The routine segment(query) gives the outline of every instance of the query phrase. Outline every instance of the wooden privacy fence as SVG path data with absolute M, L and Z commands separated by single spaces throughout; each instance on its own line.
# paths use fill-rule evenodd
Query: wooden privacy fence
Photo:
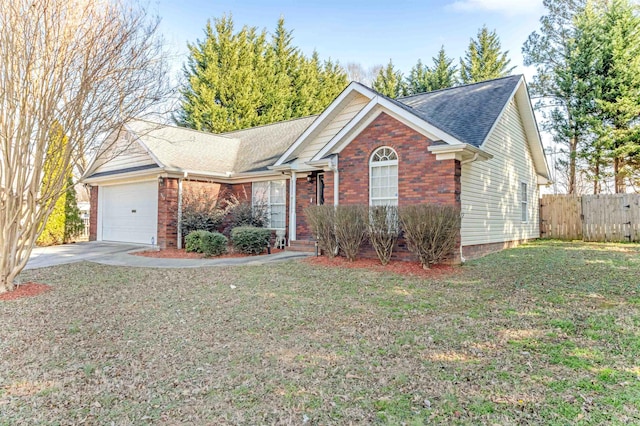
M 581 239 L 585 241 L 618 242 L 640 242 L 640 194 L 577 195 L 543 195 L 541 199 L 540 220 L 540 226 L 541 236 L 545 238 L 572 239 Z

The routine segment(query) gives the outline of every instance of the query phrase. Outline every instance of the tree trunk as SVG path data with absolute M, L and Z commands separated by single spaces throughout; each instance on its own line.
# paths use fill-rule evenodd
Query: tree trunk
M 594 182 L 593 193 L 596 194 L 600 194 L 601 190 L 600 173 L 600 162 L 601 161 L 597 160 L 594 169 Z
M 624 180 L 624 176 L 622 172 L 623 160 L 618 157 L 614 158 L 614 169 L 615 189 L 615 193 L 626 193 L 626 186 Z
M 14 290 L 14 286 L 11 279 L 11 282 L 6 276 L 0 275 L 0 294 L 1 294 Z
M 575 194 L 576 190 L 576 163 L 577 149 L 578 139 L 575 135 L 570 138 L 569 166 L 568 187 L 568 194 Z

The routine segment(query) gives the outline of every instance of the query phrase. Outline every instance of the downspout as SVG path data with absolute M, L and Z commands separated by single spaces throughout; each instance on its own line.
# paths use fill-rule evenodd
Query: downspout
M 479 152 L 476 152 L 473 156 L 472 158 L 462 161 L 460 162 L 461 166 L 466 164 L 471 163 L 477 160 L 479 156 Z M 460 253 L 460 261 L 463 265 L 465 263 L 465 259 L 463 255 L 463 251 L 462 240 L 461 238 L 459 251 Z
M 330 161 L 329 168 L 334 174 L 334 206 L 337 206 L 339 203 L 339 181 L 338 160 L 337 155 L 332 159 Z
M 472 158 L 462 161 L 461 160 L 461 165 L 463 165 L 476 161 L 478 159 L 479 153 L 476 152 Z
M 290 198 L 289 213 L 289 245 L 291 245 L 291 241 L 296 241 L 296 225 L 297 227 L 296 218 L 296 182 L 297 176 L 295 171 L 292 171 L 291 174 L 289 194 Z

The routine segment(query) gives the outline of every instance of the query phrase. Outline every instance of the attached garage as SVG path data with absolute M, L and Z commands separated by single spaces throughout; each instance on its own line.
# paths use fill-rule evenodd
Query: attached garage
M 117 185 L 99 186 L 98 199 L 99 208 L 97 240 L 148 244 L 157 244 L 158 198 L 158 180 Z

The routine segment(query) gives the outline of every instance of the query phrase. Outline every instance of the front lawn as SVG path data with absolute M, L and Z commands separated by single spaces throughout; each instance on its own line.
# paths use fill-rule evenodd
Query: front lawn
M 51 284 L 54 290 L 32 298 L 0 302 L 0 424 L 143 424 L 147 423 L 222 424 L 329 424 L 369 423 L 392 424 L 631 424 L 640 422 L 640 244 L 590 244 L 543 241 L 473 261 L 452 274 L 441 274 L 434 280 L 367 270 L 327 268 L 299 261 L 261 266 L 169 270 L 122 268 L 83 263 L 32 271 L 23 274 L 22 280 Z

